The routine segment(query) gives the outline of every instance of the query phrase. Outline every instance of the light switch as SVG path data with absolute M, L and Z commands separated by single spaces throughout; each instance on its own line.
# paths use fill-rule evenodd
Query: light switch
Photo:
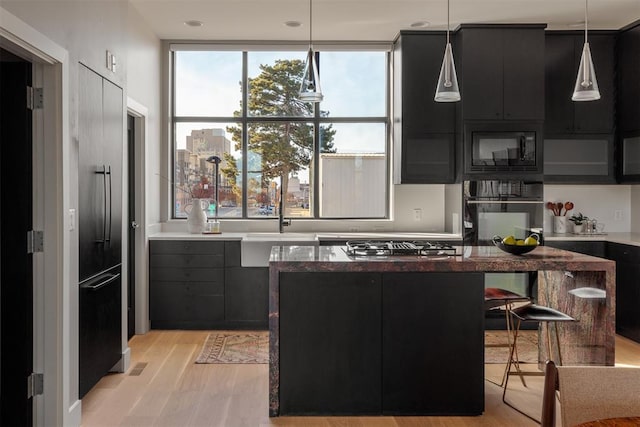
M 71 231 L 75 230 L 76 224 L 76 210 L 74 209 L 69 209 L 69 231 Z
M 421 221 L 422 217 L 422 209 L 418 208 L 415 208 L 414 211 L 414 221 Z

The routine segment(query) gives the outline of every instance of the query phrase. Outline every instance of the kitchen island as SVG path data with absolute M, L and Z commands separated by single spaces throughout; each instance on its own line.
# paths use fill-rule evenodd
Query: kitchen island
M 272 248 L 269 273 L 270 389 L 270 416 L 301 414 L 373 414 L 478 415 L 484 410 L 483 293 L 485 272 L 538 271 L 538 303 L 558 309 L 576 318 L 577 322 L 560 327 L 564 364 L 614 365 L 615 329 L 615 262 L 543 246 L 523 256 L 513 256 L 493 247 L 466 247 L 462 256 L 408 256 L 363 258 L 348 256 L 341 246 L 307 247 L 277 246 Z M 580 288 L 597 288 L 604 297 L 592 298 L 593 292 L 568 292 Z

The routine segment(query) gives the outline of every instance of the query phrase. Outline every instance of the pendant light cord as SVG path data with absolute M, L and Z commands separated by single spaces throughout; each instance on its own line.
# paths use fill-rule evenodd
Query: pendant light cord
M 451 1 L 447 0 L 447 44 L 451 43 L 450 42 L 449 36 L 450 24 L 450 2 Z
M 309 0 L 309 24 L 310 28 L 309 33 L 309 45 L 311 49 L 312 47 L 312 0 Z
M 588 18 L 588 0 L 585 0 L 585 43 L 587 43 L 587 36 Z

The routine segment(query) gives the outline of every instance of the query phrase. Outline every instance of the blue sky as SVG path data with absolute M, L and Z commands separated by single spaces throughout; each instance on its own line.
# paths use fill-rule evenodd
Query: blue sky
M 320 104 L 321 109 L 329 112 L 329 117 L 383 117 L 386 112 L 386 91 L 387 85 L 385 52 L 324 52 L 320 53 L 321 82 L 324 99 Z M 239 82 L 242 74 L 242 52 L 222 51 L 190 51 L 177 53 L 176 68 L 176 116 L 207 116 L 230 117 L 240 106 L 241 95 Z M 385 153 L 386 132 L 384 125 L 379 123 L 337 124 L 333 128 L 337 130 L 334 141 L 335 147 L 341 153 Z M 248 77 L 258 76 L 260 64 L 273 64 L 276 59 L 296 59 L 305 60 L 306 51 L 288 52 L 276 52 L 257 51 L 248 53 Z M 177 127 L 177 148 L 184 148 L 185 140 L 191 129 L 214 128 L 224 128 L 224 125 L 209 124 L 184 124 Z M 308 181 L 302 173 L 301 180 Z

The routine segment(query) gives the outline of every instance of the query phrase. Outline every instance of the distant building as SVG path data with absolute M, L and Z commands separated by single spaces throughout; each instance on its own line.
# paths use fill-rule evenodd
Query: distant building
M 320 171 L 319 175 L 321 186 L 320 215 L 324 217 L 345 218 L 372 217 L 384 217 L 386 213 L 386 192 L 384 188 L 386 184 L 386 154 L 380 154 L 322 153 L 320 157 Z

